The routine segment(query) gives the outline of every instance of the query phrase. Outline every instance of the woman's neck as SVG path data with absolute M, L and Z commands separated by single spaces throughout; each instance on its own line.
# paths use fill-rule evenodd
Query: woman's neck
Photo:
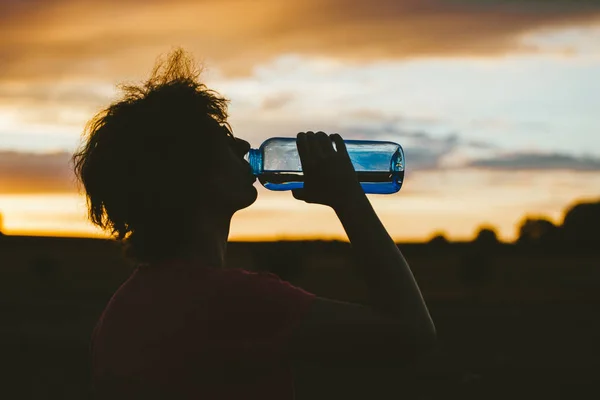
M 213 216 L 204 218 L 197 224 L 198 229 L 189 249 L 185 253 L 185 258 L 198 262 L 204 265 L 216 267 L 224 267 L 225 265 L 227 244 L 230 227 L 231 217 L 217 217 Z

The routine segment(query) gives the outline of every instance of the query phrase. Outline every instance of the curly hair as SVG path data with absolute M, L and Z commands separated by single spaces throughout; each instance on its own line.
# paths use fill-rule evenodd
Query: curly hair
M 198 81 L 201 71 L 196 68 L 191 58 L 179 48 L 164 61 L 158 61 L 149 79 L 140 85 L 120 85 L 123 97 L 93 117 L 87 124 L 83 134 L 82 145 L 72 157 L 76 177 L 84 187 L 90 221 L 108 232 L 125 245 L 125 255 L 138 262 L 150 262 L 174 256 L 182 247 L 187 245 L 202 193 L 200 186 L 204 174 L 210 173 L 211 152 L 202 149 L 210 148 L 216 134 L 232 135 L 227 120 L 227 100 Z

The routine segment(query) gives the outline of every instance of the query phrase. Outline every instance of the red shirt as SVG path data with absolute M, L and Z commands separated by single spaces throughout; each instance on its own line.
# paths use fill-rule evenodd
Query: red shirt
M 144 399 L 153 398 L 176 399 L 276 399 L 294 399 L 293 379 L 290 362 L 286 355 L 286 348 L 292 332 L 306 312 L 315 295 L 293 286 L 270 273 L 259 273 L 242 270 L 205 267 L 181 261 L 138 268 L 113 296 L 100 318 L 92 336 L 92 366 L 94 390 L 99 398 L 116 399 Z

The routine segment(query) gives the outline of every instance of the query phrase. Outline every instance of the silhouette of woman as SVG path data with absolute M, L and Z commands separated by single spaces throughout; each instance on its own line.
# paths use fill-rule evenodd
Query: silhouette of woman
M 249 143 L 233 136 L 227 122 L 226 100 L 200 82 L 192 62 L 182 50 L 175 51 L 165 63 L 158 63 L 150 79 L 140 86 L 123 86 L 124 97 L 95 116 L 87 126 L 82 146 L 73 156 L 75 171 L 85 191 L 91 221 L 109 232 L 125 244 L 125 254 L 136 262 L 136 269 L 109 301 L 92 334 L 92 378 L 95 397 L 105 399 L 291 399 L 295 397 L 291 362 L 297 360 L 323 364 L 406 363 L 429 349 L 435 338 L 435 329 L 417 285 L 404 258 L 383 227 L 360 186 L 340 135 L 298 133 L 297 143 L 305 175 L 305 188 L 294 192 L 295 199 L 331 207 L 339 217 L 349 237 L 371 294 L 368 306 L 321 298 L 286 282 L 273 275 L 223 267 L 231 218 L 236 212 L 251 205 L 258 197 L 250 167 L 243 157 L 249 149 Z

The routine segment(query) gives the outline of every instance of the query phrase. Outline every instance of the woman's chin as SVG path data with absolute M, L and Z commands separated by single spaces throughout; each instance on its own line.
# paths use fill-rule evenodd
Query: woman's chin
M 256 188 L 254 186 L 250 186 L 249 190 L 245 191 L 244 192 L 243 196 L 240 196 L 239 200 L 240 200 L 238 204 L 237 205 L 236 209 L 239 210 L 246 208 L 250 206 L 256 201 L 258 196 L 258 192 Z

